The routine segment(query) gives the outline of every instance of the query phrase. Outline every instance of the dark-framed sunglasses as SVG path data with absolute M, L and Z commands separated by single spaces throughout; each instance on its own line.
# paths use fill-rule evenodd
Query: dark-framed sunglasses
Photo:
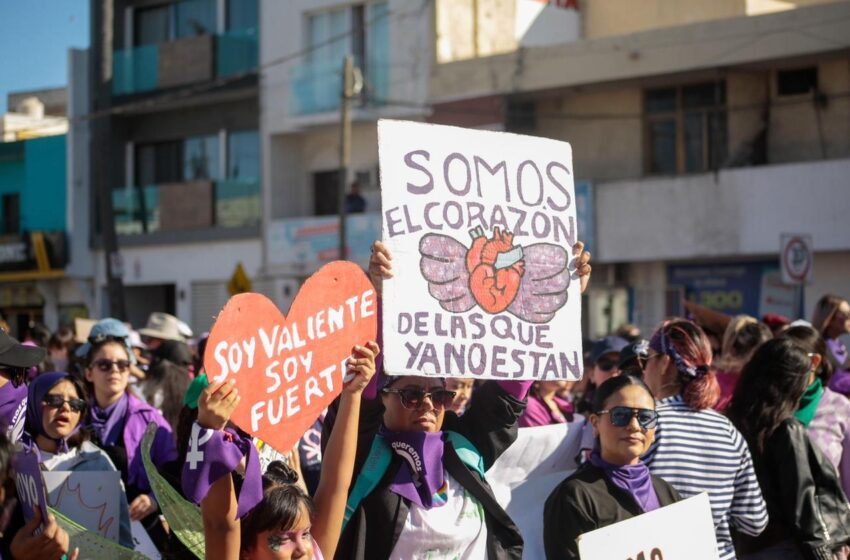
M 409 409 L 417 409 L 423 404 L 425 397 L 430 397 L 434 407 L 438 409 L 448 407 L 456 396 L 456 392 L 441 388 L 428 391 L 420 388 L 414 388 L 392 389 L 386 388 L 381 391 L 388 394 L 397 394 L 403 407 Z
M 599 360 L 596 364 L 597 367 L 603 371 L 610 371 L 619 368 L 619 360 L 604 358 Z
M 85 400 L 78 398 L 65 400 L 62 396 L 47 394 L 43 400 L 43 404 L 49 408 L 60 409 L 67 403 L 71 411 L 79 413 L 83 412 L 86 408 L 87 404 Z
M 596 415 L 600 415 L 609 414 L 612 425 L 616 427 L 625 427 L 629 425 L 633 417 L 636 417 L 640 427 L 646 429 L 654 429 L 657 425 L 658 419 L 658 415 L 657 411 L 651 409 L 635 408 L 631 408 L 623 406 L 617 406 L 607 410 L 596 411 Z
M 117 367 L 118 370 L 122 372 L 128 370 L 131 364 L 130 360 L 111 360 L 103 358 L 92 362 L 91 367 L 95 368 L 105 373 L 113 371 L 113 367 Z

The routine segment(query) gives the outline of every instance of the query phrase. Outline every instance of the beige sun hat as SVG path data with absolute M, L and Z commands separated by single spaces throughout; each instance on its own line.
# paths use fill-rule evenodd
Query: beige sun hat
M 174 316 L 163 312 L 153 312 L 149 317 L 145 328 L 139 329 L 139 334 L 143 336 L 165 340 L 171 340 L 185 342 L 186 339 L 183 334 L 181 326 L 182 322 Z

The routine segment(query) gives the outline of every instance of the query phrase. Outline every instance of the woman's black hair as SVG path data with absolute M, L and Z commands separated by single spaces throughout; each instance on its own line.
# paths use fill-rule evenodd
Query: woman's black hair
M 828 384 L 834 372 L 834 367 L 829 357 L 829 353 L 825 341 L 818 331 L 809 326 L 803 325 L 798 325 L 787 329 L 781 333 L 780 337 L 791 339 L 801 346 L 807 353 L 818 354 L 822 357 L 817 373 L 824 385 Z
M 783 421 L 791 417 L 797 409 L 801 398 L 809 383 L 810 360 L 805 351 L 797 342 L 787 337 L 780 337 L 766 342 L 759 347 L 742 371 L 730 404 L 726 412 L 729 418 L 742 434 L 751 448 L 759 453 L 763 452 L 765 443 Z
M 145 380 L 141 385 L 141 392 L 148 403 L 155 403 L 159 393 L 162 400 L 157 407 L 171 426 L 177 425 L 183 405 L 183 400 L 190 383 L 188 367 L 164 359 L 156 362 L 149 367 Z
M 86 427 L 89 424 L 87 416 L 89 408 L 87 405 L 85 410 L 81 411 L 77 431 L 67 438 L 67 444 L 69 449 L 77 448 L 84 442 L 90 440 L 90 430 Z M 88 403 L 88 393 L 85 383 L 74 375 L 70 374 L 56 382 L 68 381 L 73 385 L 77 393 L 78 397 Z M 26 417 L 24 429 L 26 433 L 33 434 L 44 433 L 43 426 L 33 427 Z
M 638 377 L 630 375 L 620 375 L 618 376 L 609 378 L 596 389 L 594 396 L 592 412 L 597 412 L 605 409 L 605 403 L 611 396 L 628 386 L 636 386 L 642 388 L 655 402 L 655 397 L 647 385 Z
M 312 519 L 314 513 L 311 498 L 297 485 L 298 475 L 291 468 L 279 461 L 271 463 L 263 476 L 264 498 L 241 522 L 241 547 L 243 551 L 251 550 L 256 546 L 258 534 L 268 531 L 287 531 L 293 528 L 304 512 Z

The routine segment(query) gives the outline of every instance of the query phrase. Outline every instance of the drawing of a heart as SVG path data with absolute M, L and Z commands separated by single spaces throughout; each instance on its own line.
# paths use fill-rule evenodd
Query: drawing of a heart
M 519 291 L 524 271 L 521 248 L 512 246 L 513 235 L 508 232 L 500 232 L 499 228 L 494 228 L 492 239 L 488 239 L 479 231 L 466 256 L 468 270 L 470 274 L 470 290 L 474 298 L 481 308 L 492 314 L 503 312 L 513 301 Z
M 236 295 L 229 300 L 219 315 L 211 331 L 204 357 L 205 370 L 211 382 L 231 378 L 235 379 L 241 400 L 232 417 L 233 422 L 247 432 L 263 440 L 280 452 L 288 452 L 323 411 L 341 393 L 346 362 L 354 345 L 362 345 L 377 338 L 377 299 L 372 285 L 360 267 L 354 263 L 339 261 L 325 265 L 305 282 L 293 302 L 287 318 L 280 312 L 272 301 L 260 294 L 250 293 Z

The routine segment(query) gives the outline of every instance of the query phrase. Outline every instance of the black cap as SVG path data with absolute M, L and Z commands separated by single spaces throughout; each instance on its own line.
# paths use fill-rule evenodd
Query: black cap
M 649 341 L 645 339 L 637 339 L 622 349 L 620 353 L 620 358 L 619 367 L 622 368 L 631 360 L 638 358 L 648 358 L 649 348 Z
M 42 362 L 46 357 L 47 353 L 45 349 L 33 346 L 24 346 L 0 328 L 0 367 L 27 368 L 35 366 Z

